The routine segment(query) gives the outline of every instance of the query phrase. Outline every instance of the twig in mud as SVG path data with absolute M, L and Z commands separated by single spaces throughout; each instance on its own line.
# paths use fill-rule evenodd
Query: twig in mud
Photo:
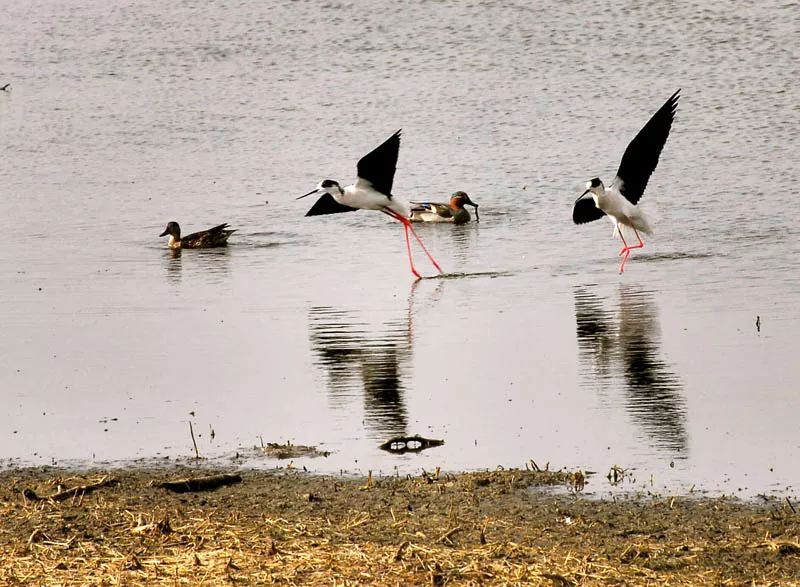
M 791 502 L 788 496 L 786 496 L 785 499 L 786 502 L 789 506 L 793 513 L 793 514 L 797 515 L 797 511 L 793 504 Z
M 550 580 L 554 586 L 559 587 L 571 587 L 577 584 L 561 575 L 554 573 L 542 573 L 541 576 Z
M 370 469 L 368 472 L 368 476 L 367 480 L 365 484 L 359 487 L 359 489 L 363 491 L 371 489 L 373 486 L 373 481 L 372 472 Z
M 436 542 L 445 543 L 449 545 L 453 545 L 451 538 L 457 532 L 461 531 L 461 526 L 456 526 L 446 532 L 438 538 Z
M 67 489 L 63 489 L 51 495 L 42 497 L 37 495 L 32 489 L 24 489 L 23 494 L 24 498 L 31 501 L 51 500 L 52 501 L 61 501 L 89 493 L 98 489 L 120 483 L 115 479 L 107 476 L 94 483 L 88 484 Z
M 586 479 L 584 473 L 580 470 L 574 472 L 569 474 L 567 477 L 566 483 L 570 491 L 576 494 L 581 492 L 585 489 Z
M 607 478 L 612 486 L 616 486 L 620 484 L 625 477 L 627 472 L 627 470 L 617 465 L 611 466 L 611 468 L 607 476 Z
M 410 546 L 410 541 L 403 541 L 399 546 L 392 560 L 395 562 L 402 560 L 404 551 Z
M 197 460 L 200 460 L 199 450 L 198 449 L 193 431 L 192 421 L 189 421 L 189 425 L 191 437 L 193 444 L 196 457 Z
M 224 486 L 239 483 L 243 480 L 240 474 L 222 474 L 213 476 L 190 478 L 174 481 L 167 481 L 157 484 L 157 487 L 163 488 L 177 493 L 196 492 L 211 490 Z

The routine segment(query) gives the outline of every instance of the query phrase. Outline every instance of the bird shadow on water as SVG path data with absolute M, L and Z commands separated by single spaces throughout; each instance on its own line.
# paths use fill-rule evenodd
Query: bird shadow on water
M 309 338 L 314 361 L 327 375 L 327 390 L 334 408 L 348 411 L 352 397 L 359 393 L 363 396 L 364 423 L 371 437 L 378 438 L 406 435 L 408 424 L 404 379 L 410 370 L 412 343 L 410 316 L 373 323 L 357 312 L 315 305 L 308 310 Z
M 703 259 L 718 256 L 710 253 L 693 253 L 689 252 L 675 251 L 676 252 L 645 253 L 637 255 L 635 259 L 637 263 L 650 262 L 656 262 L 691 259 Z
M 327 390 L 333 409 L 349 411 L 354 397 L 361 396 L 363 400 L 364 424 L 369 437 L 383 441 L 388 437 L 409 436 L 410 423 L 406 401 L 407 385 L 412 376 L 415 303 L 427 306 L 440 302 L 444 282 L 440 281 L 432 288 L 425 288 L 424 301 L 418 302 L 420 279 L 411 283 L 407 306 L 400 311 L 392 310 L 393 316 L 387 319 L 383 314 L 377 321 L 373 312 L 335 308 L 328 306 L 312 306 L 308 312 L 308 329 L 313 363 L 325 373 Z
M 686 458 L 688 450 L 686 402 L 680 380 L 662 357 L 658 309 L 653 293 L 635 285 L 623 284 L 618 287 L 616 306 L 601 297 L 593 286 L 577 286 L 574 291 L 574 298 L 579 357 L 583 386 L 602 392 L 618 387 L 621 382 L 624 394 L 620 402 L 633 421 L 639 426 L 656 447 L 674 452 L 678 458 Z
M 509 271 L 480 271 L 478 272 L 448 272 L 430 276 L 424 276 L 416 281 L 421 281 L 457 279 L 470 278 L 487 277 L 492 278 L 513 276 L 515 272 Z

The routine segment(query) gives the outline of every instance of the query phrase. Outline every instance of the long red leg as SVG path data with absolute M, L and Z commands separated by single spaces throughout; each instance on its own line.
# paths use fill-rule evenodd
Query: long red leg
M 624 266 L 630 254 L 630 249 L 626 249 L 621 263 L 619 268 L 619 272 L 622 273 L 624 272 Z
M 638 245 L 634 245 L 627 247 L 630 249 L 639 249 L 644 247 L 644 243 L 641 238 L 637 230 L 634 227 L 634 232 L 637 238 L 639 244 Z
M 405 217 L 402 221 L 407 228 L 411 230 L 412 233 L 433 265 L 438 270 L 440 274 L 444 272 L 436 261 L 429 252 L 421 239 L 411 224 Z
M 620 250 L 618 254 L 618 256 L 622 256 L 625 252 L 629 252 L 630 248 L 627 243 L 625 239 L 622 231 L 622 227 L 618 224 L 617 229 L 620 237 L 624 245 Z
M 429 252 L 419 236 L 416 232 L 408 219 L 392 210 L 384 209 L 383 212 L 402 223 L 404 226 L 408 249 L 409 251 L 409 259 L 411 258 L 410 247 L 408 240 L 408 230 L 410 229 L 415 238 L 420 245 L 427 256 L 439 273 L 443 273 L 442 269 Z M 419 275 L 413 267 L 413 261 L 412 263 L 412 272 L 419 277 Z
M 624 254 L 623 259 L 620 265 L 620 273 L 624 272 L 624 266 L 630 254 L 630 251 L 634 249 L 640 249 L 644 247 L 644 243 L 641 238 L 637 230 L 635 228 L 633 229 L 639 243 L 635 245 L 628 245 L 622 235 L 622 233 L 620 230 L 620 236 L 623 241 L 626 245 L 621 250 L 619 254 L 622 255 Z
M 417 271 L 414 266 L 410 244 L 408 225 L 404 223 L 404 230 L 405 240 L 407 248 L 407 252 L 411 270 L 412 274 L 418 279 L 421 279 L 421 275 Z

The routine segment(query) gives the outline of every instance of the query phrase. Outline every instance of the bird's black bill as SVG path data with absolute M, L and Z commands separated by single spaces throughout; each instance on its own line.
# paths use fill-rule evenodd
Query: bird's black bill
M 296 198 L 296 200 L 298 200 L 314 194 L 319 191 L 319 188 L 315 188 L 315 189 L 307 193 Z
M 575 202 L 577 203 L 580 200 L 588 193 L 592 190 L 587 189 L 587 190 L 583 192 L 579 198 L 577 198 Z
M 480 222 L 479 221 L 478 204 L 474 203 L 469 204 L 472 205 L 474 208 L 476 218 L 476 222 Z
M 167 229 L 166 229 L 158 236 L 161 237 L 165 236 L 169 234 L 169 230 Z

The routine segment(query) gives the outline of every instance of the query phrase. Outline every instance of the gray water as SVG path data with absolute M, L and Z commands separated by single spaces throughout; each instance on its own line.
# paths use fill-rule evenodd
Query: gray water
M 3 5 L 0 83 L 12 82 L 12 93 L 0 93 L 2 240 L 0 251 L 0 455 L 6 464 L 102 464 L 193 455 L 190 421 L 203 457 L 261 467 L 283 466 L 253 449 L 263 440 L 313 445 L 332 452 L 327 458 L 295 459 L 294 465 L 322 472 L 412 473 L 438 466 L 452 470 L 523 466 L 528 462 L 597 471 L 589 490 L 613 491 L 604 476 L 614 464 L 630 471 L 621 487 L 662 491 L 796 495 L 800 470 L 800 397 L 797 197 L 800 60 L 796 60 L 800 10 L 791 2 L 730 3 L 416 2 L 122 2 L 41 0 Z M 370 211 L 304 219 L 310 200 L 295 201 L 325 176 L 351 183 L 356 161 L 398 128 L 404 129 L 394 193 L 407 198 L 443 199 L 460 188 L 481 205 L 481 224 L 418 227 L 421 235 L 450 278 L 411 280 L 400 225 Z M 656 233 L 620 274 L 609 224 L 572 225 L 571 206 L 589 177 L 612 178 L 627 142 L 679 86 L 683 94 L 671 136 L 640 205 L 655 219 Z M 237 230 L 228 249 L 172 253 L 158 236 L 169 219 L 190 231 L 229 221 Z M 390 455 L 376 447 L 395 434 L 420 434 L 446 443 L 420 454 Z M 435 271 L 418 251 L 415 261 L 426 276 Z

